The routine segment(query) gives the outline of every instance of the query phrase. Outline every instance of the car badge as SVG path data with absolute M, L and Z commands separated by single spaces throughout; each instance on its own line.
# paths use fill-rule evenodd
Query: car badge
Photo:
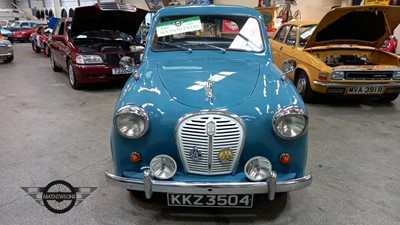
M 190 155 L 191 159 L 196 160 L 194 161 L 199 161 L 202 156 L 202 154 L 199 149 L 195 146 L 193 146 L 193 147 L 190 151 Z
M 215 134 L 215 123 L 211 121 L 207 123 L 206 126 L 206 131 L 208 136 L 214 136 Z
M 219 152 L 218 157 L 222 163 L 229 163 L 229 162 L 233 157 L 233 151 L 229 146 L 228 148 L 224 148 Z

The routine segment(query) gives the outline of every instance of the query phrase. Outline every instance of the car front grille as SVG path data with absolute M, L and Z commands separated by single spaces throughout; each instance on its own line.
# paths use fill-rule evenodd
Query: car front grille
M 393 71 L 349 71 L 345 72 L 345 79 L 348 80 L 389 80 L 391 79 L 393 75 Z
M 9 48 L 6 46 L 0 46 L 0 54 L 8 54 L 9 52 Z
M 178 123 L 176 131 L 176 136 L 181 158 L 187 173 L 206 175 L 211 175 L 232 174 L 236 168 L 243 147 L 245 134 L 243 122 L 239 117 L 231 113 L 216 111 L 202 111 L 184 116 Z M 226 152 L 232 157 L 226 158 Z M 225 156 L 221 159 L 220 154 Z

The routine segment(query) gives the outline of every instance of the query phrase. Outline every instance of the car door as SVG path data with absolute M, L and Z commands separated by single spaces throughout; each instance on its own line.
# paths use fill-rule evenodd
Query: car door
M 64 31 L 65 25 L 66 27 L 66 22 L 62 20 L 59 20 L 57 24 L 55 26 L 52 33 L 51 38 L 50 45 L 51 53 L 50 53 L 56 64 L 66 70 L 67 67 L 66 62 L 66 55 L 67 41 L 65 38 Z
M 287 33 L 288 33 L 289 27 L 288 25 L 284 25 L 280 27 L 276 34 L 270 42 L 271 44 L 271 51 L 273 56 L 274 62 L 277 66 L 281 68 L 283 62 L 283 58 L 281 53 Z

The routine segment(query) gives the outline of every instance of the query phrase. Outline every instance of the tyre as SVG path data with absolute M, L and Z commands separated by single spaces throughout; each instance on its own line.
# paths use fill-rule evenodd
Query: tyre
M 315 93 L 311 90 L 310 83 L 308 75 L 304 71 L 300 71 L 295 80 L 295 85 L 298 91 L 303 99 L 304 102 L 308 102 L 312 101 L 313 98 Z
M 80 85 L 77 79 L 76 78 L 75 74 L 73 70 L 72 62 L 70 59 L 68 62 L 68 71 L 67 71 L 68 73 L 69 81 L 72 88 L 77 90 L 82 88 L 82 87 L 81 83 Z
M 378 101 L 385 102 L 389 102 L 393 101 L 398 97 L 400 93 L 396 93 L 392 94 L 387 94 L 381 97 L 378 97 Z
M 37 46 L 35 45 L 37 44 L 33 44 L 34 51 L 37 53 L 40 53 L 41 51 L 41 49 Z
M 46 55 L 48 58 L 50 55 L 50 50 L 48 45 L 46 44 L 44 44 L 43 52 L 45 56 Z
M 5 63 L 9 63 L 13 61 L 14 57 L 15 56 L 12 56 L 4 60 Z
M 51 64 L 51 68 L 52 68 L 54 72 L 61 72 L 62 70 L 62 68 L 58 66 L 54 60 L 53 56 L 51 56 L 50 59 Z

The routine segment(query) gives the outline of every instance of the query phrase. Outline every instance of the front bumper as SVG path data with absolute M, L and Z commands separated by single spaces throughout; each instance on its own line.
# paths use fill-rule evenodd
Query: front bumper
M 273 200 L 276 192 L 287 192 L 302 189 L 311 185 L 312 180 L 312 176 L 308 175 L 300 178 L 283 181 L 276 181 L 276 172 L 271 172 L 271 176 L 267 181 L 253 182 L 182 182 L 163 180 L 157 180 L 153 178 L 150 170 L 144 170 L 144 179 L 128 178 L 114 175 L 106 172 L 106 180 L 113 185 L 130 190 L 145 191 L 146 198 L 151 199 L 153 191 L 154 192 L 184 194 L 248 194 L 268 194 L 269 200 Z
M 345 83 L 333 82 L 329 82 L 313 81 L 314 85 L 324 87 L 342 87 L 344 88 L 358 86 L 362 86 L 379 87 L 398 88 L 400 88 L 400 82 L 396 82 L 378 83 Z

